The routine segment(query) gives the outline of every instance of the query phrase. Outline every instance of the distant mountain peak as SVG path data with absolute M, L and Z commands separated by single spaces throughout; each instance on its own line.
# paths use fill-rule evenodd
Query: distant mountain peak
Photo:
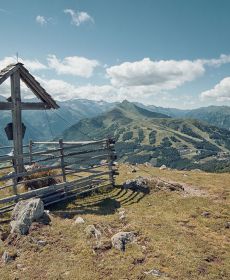
M 133 103 L 128 101 L 129 100 L 124 100 L 124 101 L 117 105 L 116 107 L 123 110 L 128 118 L 130 115 L 131 114 L 134 118 L 136 117 L 141 118 L 139 117 L 150 118 L 170 118 L 168 115 L 156 112 L 151 111 L 146 108 L 139 107 L 139 106 Z

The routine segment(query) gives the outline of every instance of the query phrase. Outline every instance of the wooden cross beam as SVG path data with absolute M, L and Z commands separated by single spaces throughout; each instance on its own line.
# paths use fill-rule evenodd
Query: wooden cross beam
M 23 139 L 22 116 L 22 110 L 32 110 L 53 109 L 57 109 L 60 107 L 58 105 L 45 90 L 35 79 L 21 63 L 17 63 L 8 66 L 4 69 L 0 71 L 0 84 L 4 82 L 9 77 L 11 81 L 11 96 L 8 102 L 0 102 L 0 110 L 10 110 L 12 113 L 13 135 L 13 140 L 14 154 L 15 158 L 13 163 L 16 173 L 20 173 L 24 172 L 23 151 Z M 20 82 L 20 78 L 30 88 L 37 98 L 39 98 L 41 102 L 36 103 L 22 102 L 21 99 Z
M 39 102 L 38 103 L 30 102 L 32 103 L 28 102 L 21 102 L 20 105 L 21 110 L 43 110 L 48 109 L 46 105 L 46 104 Z M 11 102 L 0 102 L 0 110 L 12 110 L 13 108 L 13 103 Z

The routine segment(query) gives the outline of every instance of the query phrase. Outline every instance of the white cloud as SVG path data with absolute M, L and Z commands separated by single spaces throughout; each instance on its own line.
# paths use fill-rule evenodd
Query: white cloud
M 32 71 L 42 70 L 47 69 L 47 66 L 38 61 L 37 59 L 31 60 L 19 58 L 18 61 L 24 64 L 25 67 Z M 6 57 L 1 60 L 0 61 L 0 69 L 2 69 L 9 65 L 9 64 L 13 64 L 17 63 L 16 58 L 17 57 L 11 56 L 7 57 Z
M 148 58 L 134 62 L 125 62 L 121 64 L 109 67 L 106 65 L 102 65 L 96 60 L 91 60 L 84 57 L 73 56 L 60 59 L 53 55 L 47 57 L 48 62 L 46 66 L 37 60 L 26 60 L 18 59 L 31 71 L 47 69 L 54 69 L 57 74 L 63 74 L 89 78 L 93 75 L 96 67 L 100 65 L 99 74 L 105 71 L 109 79 L 104 85 L 98 85 L 88 84 L 81 86 L 69 83 L 61 79 L 49 79 L 36 77 L 46 90 L 57 100 L 66 100 L 76 98 L 83 98 L 95 100 L 116 101 L 127 99 L 131 101 L 140 101 L 147 104 L 154 103 L 160 105 L 169 106 L 170 99 L 173 107 L 178 105 L 183 106 L 183 101 L 177 101 L 176 98 L 180 98 L 181 95 L 176 94 L 175 89 L 202 76 L 208 67 L 217 67 L 226 63 L 230 63 L 230 56 L 226 55 L 222 55 L 218 58 L 213 59 L 181 60 L 169 60 L 153 61 Z M 201 94 L 203 102 L 207 102 L 208 97 L 212 101 L 219 101 L 230 100 L 230 76 L 224 79 L 212 89 L 206 91 Z M 16 59 L 12 56 L 0 60 L 0 69 L 11 63 L 16 63 Z M 6 84 L 0 94 L 9 95 L 9 84 Z M 27 96 L 34 97 L 23 85 L 22 92 Z M 195 100 L 198 106 L 198 96 L 186 101 L 186 106 Z M 185 93 L 182 100 L 185 100 L 187 95 Z
M 100 86 L 94 85 L 89 84 L 84 86 L 76 86 L 72 84 L 62 80 L 56 79 L 50 79 L 52 80 L 45 79 L 38 77 L 36 77 L 36 78 L 46 90 L 49 93 L 56 99 L 59 100 L 65 100 L 77 98 L 82 98 L 94 100 L 99 100 L 103 99 L 109 100 L 109 99 L 113 93 L 114 95 L 113 88 L 113 87 L 109 85 L 104 85 Z
M 79 12 L 80 11 L 75 11 L 71 9 L 65 9 L 64 12 L 65 14 L 69 14 L 70 15 L 72 20 L 72 24 L 77 25 L 75 26 L 80 26 L 81 24 L 86 22 L 90 22 L 94 23 L 94 19 L 86 12 L 81 11 Z
M 148 58 L 144 58 L 143 60 L 134 62 L 125 62 L 119 65 L 107 68 L 107 73 L 113 85 L 118 87 L 127 86 L 153 86 L 154 88 L 167 89 L 173 89 L 185 83 L 203 75 L 205 71 L 203 64 L 199 61 L 179 60 L 181 61 L 169 60 L 153 61 Z
M 218 67 L 224 64 L 230 63 L 230 55 L 221 54 L 219 58 L 209 59 L 204 59 L 198 60 L 204 65 Z
M 0 95 L 6 97 L 6 98 L 10 96 L 11 94 L 10 81 L 9 77 L 5 82 L 0 85 Z M 35 96 L 27 86 L 21 81 L 20 85 L 21 87 L 22 97 L 29 98 L 34 98 Z
M 227 77 L 222 80 L 216 85 L 212 89 L 205 91 L 201 93 L 201 98 L 204 99 L 214 99 L 217 101 L 230 101 L 230 77 Z
M 65 57 L 62 61 L 58 59 L 55 55 L 49 55 L 47 59 L 48 60 L 48 64 L 50 68 L 55 70 L 58 74 L 66 74 L 88 78 L 92 76 L 94 70 L 98 65 L 99 67 L 99 62 L 96 60 L 91 60 L 84 57 L 73 56 L 71 57 Z
M 97 85 L 89 84 L 81 86 L 77 86 L 67 82 L 60 79 L 52 79 L 50 80 L 38 77 L 35 77 L 47 91 L 49 93 L 57 100 L 67 100 L 76 98 L 80 98 L 94 100 L 104 100 L 109 102 L 120 101 L 126 99 L 133 101 L 140 101 L 140 95 L 143 102 L 147 103 L 150 98 L 150 101 L 153 96 L 157 97 L 160 91 L 156 91 L 153 87 L 149 86 L 135 87 L 123 87 L 117 88 L 109 84 L 101 85 Z M 162 92 L 162 97 L 164 94 Z
M 35 17 L 37 18 L 35 19 L 37 23 L 41 25 L 42 26 L 48 23 L 48 19 L 47 19 L 43 16 L 39 15 Z

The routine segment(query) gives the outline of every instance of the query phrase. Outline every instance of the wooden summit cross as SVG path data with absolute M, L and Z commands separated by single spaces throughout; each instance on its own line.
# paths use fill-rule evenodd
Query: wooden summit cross
M 6 66 L 7 67 L 0 71 L 0 85 L 8 78 L 10 77 L 11 83 L 11 95 L 8 99 L 7 98 L 8 102 L 0 102 L 0 110 L 11 110 L 12 114 L 12 129 L 13 137 L 14 159 L 14 163 L 15 172 L 18 173 L 24 172 L 23 153 L 23 131 L 22 114 L 22 110 L 33 110 L 54 109 L 58 109 L 59 107 L 55 101 L 52 98 L 45 90 L 35 79 L 23 65 L 22 63 L 17 63 Z M 39 99 L 43 102 L 32 103 L 28 102 L 22 102 L 21 100 L 20 79 L 28 86 L 38 99 Z

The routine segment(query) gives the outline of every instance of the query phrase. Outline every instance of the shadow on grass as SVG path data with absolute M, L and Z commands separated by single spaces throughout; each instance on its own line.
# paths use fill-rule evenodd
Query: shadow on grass
M 122 189 L 121 186 L 116 186 L 116 189 L 106 193 L 100 194 L 91 194 L 88 196 L 74 198 L 65 200 L 66 201 L 61 202 L 49 207 L 49 209 L 53 214 L 58 216 L 62 218 L 72 218 L 78 214 L 83 214 L 106 215 L 110 215 L 115 213 L 117 209 L 122 206 L 129 205 L 136 203 L 143 199 L 146 194 L 141 192 L 136 192 Z

